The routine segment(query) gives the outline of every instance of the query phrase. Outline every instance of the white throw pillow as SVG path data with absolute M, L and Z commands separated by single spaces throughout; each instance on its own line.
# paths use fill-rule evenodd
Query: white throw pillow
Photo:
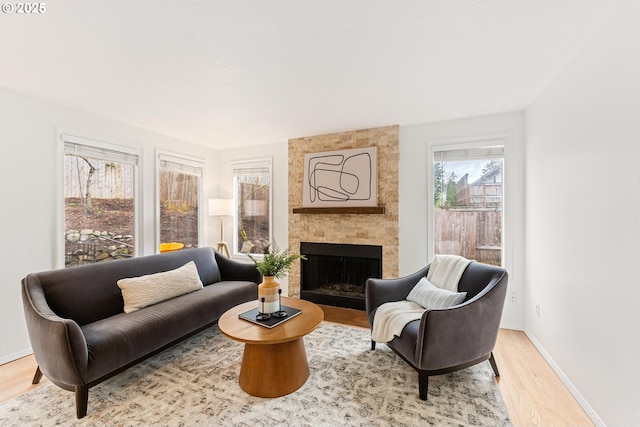
M 448 290 L 439 288 L 427 280 L 424 276 L 414 287 L 410 292 L 406 299 L 414 302 L 426 309 L 432 309 L 447 308 L 461 303 L 465 298 L 467 294 L 466 292 L 455 292 Z
M 124 301 L 124 312 L 129 313 L 150 305 L 201 289 L 203 285 L 200 279 L 197 268 L 194 262 L 190 262 L 174 270 L 131 278 L 126 278 L 118 280 L 117 285 L 121 290 Z

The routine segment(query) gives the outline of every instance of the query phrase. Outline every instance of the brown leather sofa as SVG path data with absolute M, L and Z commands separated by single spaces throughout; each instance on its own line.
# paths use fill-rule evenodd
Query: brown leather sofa
M 467 293 L 465 300 L 461 303 L 450 308 L 427 310 L 419 320 L 414 320 L 406 325 L 399 336 L 385 344 L 418 372 L 420 399 L 427 400 L 428 377 L 447 373 L 466 368 L 489 359 L 496 378 L 500 375 L 492 352 L 497 339 L 507 289 L 508 275 L 506 269 L 473 261 L 465 270 L 458 283 L 458 291 Z M 430 266 L 427 266 L 417 272 L 401 278 L 393 279 L 368 279 L 365 284 L 366 312 L 369 322 L 372 327 L 376 310 L 382 303 L 405 300 L 411 290 L 422 277 L 426 277 Z M 377 343 L 372 341 L 372 351 Z
M 182 340 L 216 323 L 220 316 L 231 307 L 257 298 L 257 285 L 263 279 L 253 264 L 245 264 L 226 258 L 211 248 L 199 248 L 32 274 L 22 279 L 22 293 L 25 316 L 32 348 L 39 367 L 33 382 L 38 383 L 43 373 L 53 384 L 76 393 L 77 418 L 86 416 L 89 388 Z M 123 312 L 124 301 L 117 281 L 123 278 L 134 277 L 172 270 L 182 266 L 190 261 L 194 261 L 204 288 L 128 313 Z

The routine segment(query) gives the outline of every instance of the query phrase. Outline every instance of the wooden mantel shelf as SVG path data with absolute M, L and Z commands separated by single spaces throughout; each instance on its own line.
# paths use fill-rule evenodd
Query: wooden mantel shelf
M 377 207 L 346 207 L 308 208 L 293 208 L 293 214 L 385 214 L 385 206 L 379 206 Z

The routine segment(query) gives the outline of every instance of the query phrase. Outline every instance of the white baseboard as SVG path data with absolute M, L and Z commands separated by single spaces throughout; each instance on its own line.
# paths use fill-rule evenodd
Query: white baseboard
M 8 363 L 29 355 L 31 355 L 33 352 L 31 348 L 27 348 L 27 349 L 22 350 L 12 354 L 4 356 L 0 358 L 0 365 Z
M 524 331 L 524 329 L 523 325 L 516 323 L 505 322 L 501 322 L 500 327 L 502 329 L 506 329 L 520 331 Z
M 524 331 L 527 336 L 563 383 L 594 424 L 598 427 L 606 427 L 605 423 L 601 419 L 578 390 L 564 373 L 561 369 L 531 331 L 525 329 Z

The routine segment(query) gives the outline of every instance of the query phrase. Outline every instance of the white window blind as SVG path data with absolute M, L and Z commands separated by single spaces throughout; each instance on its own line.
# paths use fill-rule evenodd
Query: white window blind
M 256 182 L 266 186 L 271 184 L 271 159 L 263 159 L 265 160 L 260 160 L 241 162 L 236 162 L 232 163 L 233 169 L 233 178 L 236 186 L 239 182 Z
M 175 172 L 185 174 L 201 177 L 203 176 L 203 162 L 193 159 L 188 159 L 166 154 L 158 154 L 159 166 L 162 170 Z
M 491 146 L 489 147 L 483 147 L 459 149 L 441 150 L 434 150 L 434 160 L 442 162 L 451 161 L 495 159 L 499 159 L 504 157 L 504 146 Z
M 124 147 L 120 148 L 111 148 L 99 143 L 94 143 L 74 137 L 64 135 L 64 148 L 65 154 L 77 155 L 92 158 L 101 159 L 106 161 L 133 165 L 137 165 L 139 157 L 137 150 L 130 150 Z
M 271 169 L 271 159 L 263 159 L 265 160 L 243 161 L 232 162 L 234 176 L 261 176 L 270 175 Z
M 234 169 L 234 176 L 257 177 L 264 177 L 265 175 L 269 175 L 270 171 L 270 167 L 254 167 L 250 168 L 238 168 Z

